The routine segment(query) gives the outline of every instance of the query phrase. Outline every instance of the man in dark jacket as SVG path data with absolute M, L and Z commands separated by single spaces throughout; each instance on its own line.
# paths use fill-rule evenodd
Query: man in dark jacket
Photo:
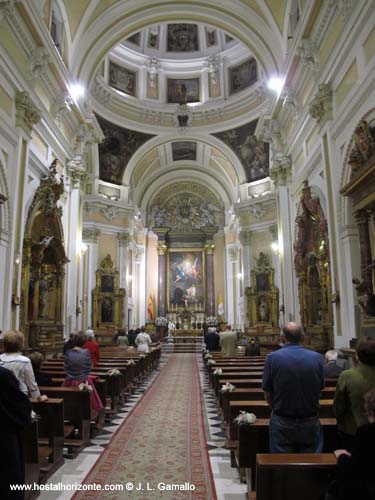
M 217 332 L 215 327 L 210 327 L 205 337 L 205 341 L 207 349 L 210 351 L 219 351 L 220 349 L 220 338 Z
M 260 354 L 260 346 L 256 338 L 252 338 L 250 341 L 250 342 L 246 347 L 246 356 L 259 356 Z
M 25 497 L 23 492 L 10 492 L 10 484 L 24 484 L 25 478 L 23 449 L 20 434 L 21 429 L 31 425 L 31 404 L 28 397 L 20 390 L 18 381 L 12 372 L 6 368 L 0 367 L 0 440 L 1 444 L 0 451 L 0 460 L 1 464 L 0 473 L 0 497 L 3 499 L 13 498 L 11 499 L 21 500 Z

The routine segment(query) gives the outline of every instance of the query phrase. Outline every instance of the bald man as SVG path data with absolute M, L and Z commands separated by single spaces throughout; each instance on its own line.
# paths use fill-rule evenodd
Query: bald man
M 300 345 L 303 339 L 302 328 L 295 323 L 289 323 L 282 329 L 281 340 L 283 344 L 282 348 L 268 355 L 265 362 L 262 387 L 265 394 L 265 398 L 272 410 L 269 431 L 271 453 L 313 453 L 322 451 L 322 443 L 318 411 L 319 405 L 320 392 L 324 385 L 324 370 L 322 356 L 318 353 L 304 348 Z

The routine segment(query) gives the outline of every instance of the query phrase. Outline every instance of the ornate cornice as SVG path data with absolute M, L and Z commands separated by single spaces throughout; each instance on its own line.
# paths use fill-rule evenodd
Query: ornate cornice
M 87 180 L 88 176 L 85 165 L 81 159 L 76 159 L 67 161 L 67 171 L 69 175 L 73 187 L 79 187 L 84 185 Z
M 46 75 L 48 66 L 51 61 L 51 58 L 46 48 L 44 47 L 35 47 L 29 61 L 30 79 L 34 81 Z
M 36 107 L 32 101 L 28 92 L 24 91 L 18 91 L 15 98 L 16 114 L 16 127 L 22 128 L 30 136 L 33 126 L 36 125 L 41 119 L 41 114 L 40 110 Z
M 120 247 L 127 247 L 131 241 L 131 235 L 127 232 L 123 233 L 118 234 L 117 238 L 119 242 Z
M 319 85 L 318 91 L 314 98 L 309 106 L 309 113 L 311 117 L 315 119 L 321 128 L 327 121 L 332 119 L 332 99 L 333 95 L 331 83 L 327 83 Z
M 270 171 L 270 177 L 274 182 L 276 186 L 281 185 L 285 185 L 290 177 L 292 172 L 292 161 L 290 156 L 281 154 L 277 155 L 273 158 L 273 163 L 272 167 Z
M 9 16 L 13 15 L 15 10 L 15 4 L 19 2 L 21 0 L 0 0 L 0 24 Z
M 96 243 L 101 232 L 99 229 L 95 228 L 84 228 L 82 232 L 82 237 L 83 241 L 89 241 L 94 242 Z

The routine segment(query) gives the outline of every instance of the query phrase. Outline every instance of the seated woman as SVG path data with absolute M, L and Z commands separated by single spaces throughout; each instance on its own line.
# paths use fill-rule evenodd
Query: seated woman
M 4 344 L 4 353 L 0 355 L 0 366 L 1 366 L 13 372 L 19 382 L 20 390 L 32 399 L 36 399 L 39 401 L 45 401 L 49 398 L 45 395 L 41 395 L 35 379 L 33 369 L 29 358 L 20 354 L 24 344 L 24 337 L 21 331 L 6 331 L 3 338 Z
M 89 351 L 83 348 L 87 338 L 81 331 L 75 338 L 75 346 L 67 352 L 64 359 L 64 366 L 66 378 L 62 386 L 69 387 L 77 387 L 81 384 L 87 384 L 90 388 L 91 416 L 94 420 L 97 416 L 103 408 L 103 406 L 95 387 L 93 381 L 96 377 L 90 375 L 92 364 L 91 356 Z
M 129 345 L 129 340 L 127 335 L 126 334 L 125 330 L 119 330 L 116 345 L 117 345 L 121 347 L 128 347 Z
M 326 496 L 326 500 L 351 500 L 357 498 L 363 500 L 373 500 L 375 497 L 375 483 L 373 465 L 373 461 L 375 437 L 375 389 L 372 389 L 365 395 L 364 402 L 366 412 L 368 416 L 369 423 L 358 428 L 355 438 L 354 448 L 351 454 L 346 450 L 337 450 L 334 452 L 338 460 L 337 465 L 336 479 L 330 485 Z
M 42 364 L 44 360 L 42 353 L 35 351 L 29 354 L 28 356 L 31 362 L 33 369 L 35 378 L 38 386 L 52 386 L 52 375 L 47 373 L 42 372 L 40 371 Z

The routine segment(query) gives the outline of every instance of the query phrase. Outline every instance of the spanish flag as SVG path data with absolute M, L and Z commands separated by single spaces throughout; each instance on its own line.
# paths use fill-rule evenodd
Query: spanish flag
M 148 301 L 148 313 L 150 321 L 154 321 L 154 301 L 152 293 L 150 291 L 150 295 Z

